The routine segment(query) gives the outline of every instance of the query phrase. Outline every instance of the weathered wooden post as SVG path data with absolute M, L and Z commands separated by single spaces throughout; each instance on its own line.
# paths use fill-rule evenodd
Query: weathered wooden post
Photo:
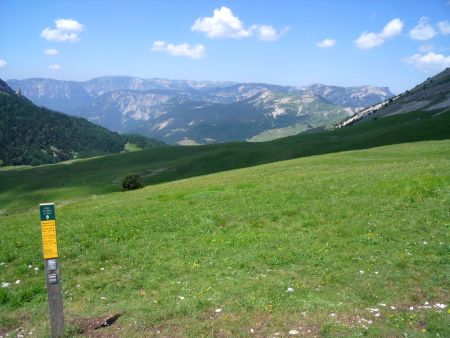
M 42 237 L 46 282 L 48 294 L 49 311 L 51 326 L 51 334 L 53 338 L 62 337 L 64 333 L 64 322 L 63 305 L 61 289 L 60 271 L 58 261 L 58 253 L 56 231 L 56 220 L 54 203 L 44 203 L 40 205 L 40 214 Z

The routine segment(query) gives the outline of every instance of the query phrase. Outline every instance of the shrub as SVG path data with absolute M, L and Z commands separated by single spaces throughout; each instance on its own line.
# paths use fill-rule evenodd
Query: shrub
M 122 181 L 122 185 L 123 191 L 133 190 L 141 188 L 144 186 L 140 175 L 132 173 L 133 174 L 128 174 L 124 177 Z

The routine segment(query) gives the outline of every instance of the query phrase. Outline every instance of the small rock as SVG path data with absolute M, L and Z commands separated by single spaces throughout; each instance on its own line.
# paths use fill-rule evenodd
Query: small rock
M 335 313 L 331 313 L 330 316 L 330 317 L 335 318 L 337 315 Z
M 289 331 L 289 335 L 299 335 L 300 332 L 297 330 L 294 329 Z
M 393 310 L 397 309 L 395 308 L 397 307 L 391 306 L 389 307 Z
M 215 308 L 215 313 L 219 313 L 223 310 L 222 309 L 218 308 L 216 310 Z
M 382 303 L 380 303 L 377 305 L 384 307 L 386 307 L 386 304 Z
M 379 317 L 380 315 L 380 313 L 378 312 L 374 314 L 375 317 Z
M 444 309 L 448 306 L 446 304 L 436 303 L 435 306 L 440 309 Z
M 253 333 L 255 332 L 253 328 L 251 328 L 250 331 L 251 334 L 255 334 Z

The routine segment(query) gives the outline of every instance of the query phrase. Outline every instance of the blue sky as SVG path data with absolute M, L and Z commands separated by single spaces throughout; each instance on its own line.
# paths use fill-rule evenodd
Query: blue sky
M 263 82 L 286 85 L 304 85 L 318 83 L 348 86 L 369 84 L 389 87 L 396 93 L 406 90 L 450 65 L 450 0 L 367 0 L 217 1 L 152 1 L 118 0 L 48 1 L 0 0 L 0 79 L 43 77 L 70 80 L 84 80 L 103 75 L 129 75 L 147 78 L 154 77 L 199 80 L 224 80 L 242 82 Z

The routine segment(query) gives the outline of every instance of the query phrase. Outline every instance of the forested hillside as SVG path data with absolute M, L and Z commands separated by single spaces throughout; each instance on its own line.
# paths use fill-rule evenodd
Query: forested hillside
M 89 122 L 83 118 L 73 117 L 44 108 L 35 105 L 19 93 L 15 93 L 0 79 L 0 165 L 16 165 L 27 164 L 34 165 L 57 162 L 70 159 L 119 152 L 123 150 L 125 143 L 129 141 L 127 136 L 123 136 Z

